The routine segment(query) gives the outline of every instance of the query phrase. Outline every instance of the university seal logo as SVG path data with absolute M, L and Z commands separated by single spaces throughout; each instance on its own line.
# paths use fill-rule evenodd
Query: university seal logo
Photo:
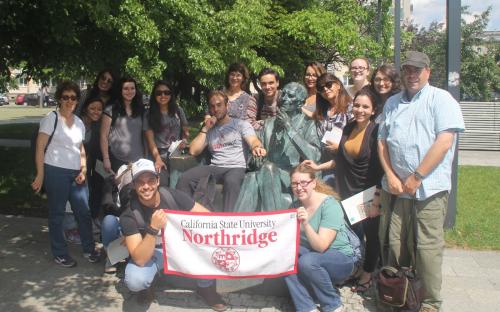
M 238 252 L 233 248 L 220 247 L 215 250 L 212 255 L 212 263 L 218 268 L 224 271 L 229 272 L 233 272 L 239 267 L 240 261 L 240 257 Z

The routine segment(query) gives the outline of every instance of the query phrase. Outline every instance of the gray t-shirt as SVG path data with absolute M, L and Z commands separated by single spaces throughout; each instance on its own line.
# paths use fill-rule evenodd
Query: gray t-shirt
M 154 133 L 154 137 L 155 143 L 158 149 L 166 150 L 170 147 L 171 143 L 177 140 L 181 139 L 181 128 L 187 126 L 187 120 L 183 109 L 179 107 L 178 115 L 176 112 L 175 116 L 171 116 L 167 113 L 161 113 L 161 124 L 159 132 L 155 132 L 151 126 L 148 121 L 149 119 L 150 110 L 147 111 L 144 116 L 144 125 L 147 130 L 152 130 Z M 163 157 L 163 153 L 160 151 Z
M 143 135 L 144 127 L 141 115 L 133 118 L 129 116 L 120 116 L 116 118 L 115 123 L 111 125 L 109 136 L 109 144 L 110 150 L 114 157 L 122 161 L 129 162 L 134 162 L 143 157 Z M 113 113 L 112 110 L 113 105 L 111 105 L 106 107 L 104 113 L 111 118 Z
M 255 132 L 249 122 L 239 119 L 231 118 L 230 121 L 222 125 L 216 125 L 207 132 L 206 140 L 211 156 L 211 165 L 228 168 L 246 168 L 248 153 L 248 147 L 244 139 L 250 136 L 256 136 Z

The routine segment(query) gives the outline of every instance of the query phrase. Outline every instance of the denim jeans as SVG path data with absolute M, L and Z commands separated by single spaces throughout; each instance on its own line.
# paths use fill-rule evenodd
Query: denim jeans
M 86 184 L 76 184 L 75 179 L 80 171 L 57 167 L 45 164 L 44 167 L 44 186 L 48 199 L 49 221 L 49 234 L 52 253 L 54 257 L 68 255 L 67 245 L 63 235 L 63 221 L 65 214 L 66 201 L 69 201 L 74 215 L 77 221 L 84 253 L 90 253 L 95 249 L 92 233 L 92 227 L 91 216 L 88 204 L 88 189 Z
M 157 274 L 162 272 L 163 268 L 163 248 L 155 248 L 152 258 L 142 267 L 135 264 L 132 259 L 130 259 L 125 269 L 125 276 L 124 281 L 130 291 L 137 292 L 149 288 Z M 117 217 L 112 215 L 107 215 L 103 220 L 101 230 L 102 228 L 102 240 L 105 247 L 114 240 L 119 238 L 121 235 L 120 225 Z M 202 288 L 211 286 L 216 281 L 212 279 L 197 279 L 197 285 Z
M 313 251 L 303 246 L 300 246 L 298 264 L 298 274 L 286 276 L 285 280 L 297 312 L 308 312 L 316 309 L 316 305 L 309 291 L 310 288 L 319 302 L 321 307 L 321 311 L 333 311 L 341 305 L 340 295 L 335 285 L 343 281 L 351 274 L 353 267 L 353 260 L 336 249 L 329 249 L 323 253 Z
M 105 248 L 113 241 L 117 239 L 121 236 L 121 228 L 119 222 L 119 218 L 113 215 L 106 215 L 102 221 L 101 224 L 101 237 L 103 245 Z

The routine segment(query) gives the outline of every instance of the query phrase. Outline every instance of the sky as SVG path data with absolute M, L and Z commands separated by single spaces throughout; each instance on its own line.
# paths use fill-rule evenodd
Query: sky
M 413 19 L 415 24 L 426 27 L 433 21 L 444 22 L 446 14 L 446 0 L 411 0 L 413 4 Z M 474 13 L 480 13 L 486 10 L 490 5 L 492 9 L 488 26 L 486 30 L 495 30 L 500 31 L 500 1 L 496 0 L 461 0 L 461 6 L 469 6 L 469 10 L 473 15 L 464 17 L 467 20 L 471 20 Z

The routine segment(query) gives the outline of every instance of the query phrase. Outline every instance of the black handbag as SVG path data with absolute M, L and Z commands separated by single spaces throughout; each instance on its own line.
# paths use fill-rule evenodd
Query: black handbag
M 425 288 L 414 267 L 401 267 L 385 266 L 380 269 L 376 279 L 378 295 L 378 299 L 380 303 L 396 308 L 400 311 L 419 311 L 423 299 L 425 295 Z M 413 262 L 415 266 L 417 247 L 417 233 L 416 210 L 415 199 L 413 199 L 412 216 L 414 245 Z M 393 195 L 391 199 L 385 242 L 388 242 L 388 236 L 394 205 L 397 197 Z M 387 252 L 386 261 L 389 257 L 389 248 L 386 248 Z

